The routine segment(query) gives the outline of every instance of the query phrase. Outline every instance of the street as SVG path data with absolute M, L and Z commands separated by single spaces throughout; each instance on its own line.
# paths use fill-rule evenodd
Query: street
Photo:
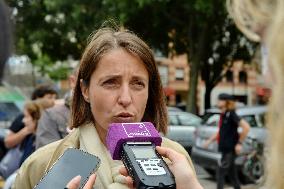
M 195 164 L 194 163 L 197 174 L 199 180 L 201 184 L 204 188 L 205 189 L 216 189 L 216 183 L 215 178 L 214 178 L 207 173 L 204 169 L 199 166 Z M 242 189 L 254 189 L 258 188 L 254 185 L 250 184 L 248 185 L 242 186 Z M 225 189 L 233 189 L 232 187 L 228 186 L 226 186 Z

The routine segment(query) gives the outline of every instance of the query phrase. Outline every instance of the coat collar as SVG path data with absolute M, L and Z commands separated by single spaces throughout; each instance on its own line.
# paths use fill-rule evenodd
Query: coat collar
M 59 144 L 55 150 L 52 156 L 49 161 L 45 170 L 45 172 L 50 169 L 57 160 L 64 152 L 67 148 L 79 148 L 80 144 L 79 137 L 79 129 L 75 128 L 72 132 L 59 142 Z

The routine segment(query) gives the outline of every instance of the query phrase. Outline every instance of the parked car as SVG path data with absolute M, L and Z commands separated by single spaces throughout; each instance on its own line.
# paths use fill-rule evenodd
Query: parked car
M 177 111 L 182 112 L 183 110 L 177 107 L 174 107 L 170 106 L 166 108 L 168 109 L 166 110 L 171 111 Z
M 0 140 L 4 137 L 6 136 L 7 130 L 10 126 L 12 122 L 21 112 L 22 107 L 24 103 L 25 98 L 18 92 L 14 90 L 0 85 Z
M 193 114 L 187 112 L 179 111 L 168 111 L 169 121 L 168 133 L 167 133 L 166 137 L 179 143 L 184 147 L 190 152 L 192 147 L 194 144 L 194 134 L 196 127 L 200 125 L 202 120 L 201 118 Z
M 196 129 L 196 133 L 195 144 L 192 150 L 192 157 L 194 161 L 206 170 L 211 174 L 215 174 L 217 166 L 217 162 L 221 160 L 221 155 L 218 151 L 218 146 L 216 142 L 210 144 L 207 149 L 203 148 L 204 143 L 209 137 L 218 132 L 218 124 L 220 115 L 220 111 L 216 108 L 206 110 L 206 113 L 203 119 L 202 125 Z M 257 168 L 262 170 L 256 170 L 254 174 L 259 174 L 254 176 L 255 180 L 246 177 L 247 173 L 241 171 L 246 170 L 244 167 L 246 158 L 245 154 L 249 154 L 252 150 L 251 142 L 245 142 L 250 138 L 256 139 L 258 143 L 264 145 L 266 139 L 267 131 L 264 124 L 265 114 L 267 112 L 267 108 L 264 106 L 257 106 L 253 107 L 238 107 L 236 112 L 241 118 L 245 120 L 250 124 L 251 128 L 247 138 L 243 144 L 243 150 L 242 155 L 238 156 L 235 162 L 239 169 L 240 176 L 244 182 L 257 182 L 263 174 L 263 162 L 260 162 L 262 165 Z
M 4 156 L 7 150 L 4 144 L 4 139 L 8 133 L 8 129 L 13 121 L 21 112 L 21 108 L 24 102 L 24 97 L 19 94 L 18 92 L 0 85 L 0 159 Z
M 4 139 L 8 133 L 8 129 L 11 125 L 13 121 L 16 117 L 17 116 L 21 113 L 20 108 L 13 102 L 0 102 L 0 145 L 1 147 L 1 143 L 5 140 Z

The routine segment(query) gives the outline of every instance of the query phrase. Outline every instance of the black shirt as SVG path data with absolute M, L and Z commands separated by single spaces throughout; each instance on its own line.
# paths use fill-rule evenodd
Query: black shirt
M 220 115 L 223 116 L 219 118 L 223 120 L 222 121 L 221 126 L 219 132 L 220 139 L 219 144 L 219 151 L 227 153 L 228 152 L 233 152 L 235 149 L 236 144 L 237 144 L 239 139 L 238 128 L 240 120 L 240 117 L 234 112 L 236 111 L 228 111 L 223 114 Z
M 18 115 L 12 123 L 9 129 L 13 132 L 16 133 L 20 131 L 25 126 L 23 122 L 24 114 L 19 114 L 21 115 Z

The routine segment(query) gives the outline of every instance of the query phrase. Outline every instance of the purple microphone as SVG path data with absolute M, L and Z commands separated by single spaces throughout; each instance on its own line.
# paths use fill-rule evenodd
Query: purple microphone
M 152 123 L 148 122 L 141 122 L 137 123 L 114 123 L 110 124 L 107 135 L 106 140 L 107 145 L 109 152 L 110 150 L 111 155 L 114 160 L 119 160 L 121 159 L 120 155 L 121 149 L 123 144 L 127 142 L 149 142 L 153 143 L 157 146 L 161 146 L 162 139 L 160 135 Z
M 136 188 L 139 189 L 151 188 L 154 189 L 174 189 L 176 188 L 174 177 L 170 171 L 167 165 L 162 158 L 157 152 L 155 147 L 161 145 L 162 139 L 158 132 L 155 128 L 152 123 L 148 122 L 141 122 L 137 123 L 113 123 L 110 125 L 106 139 L 107 147 L 110 152 L 113 159 L 116 160 L 121 160 L 125 166 L 129 174 L 133 178 Z

